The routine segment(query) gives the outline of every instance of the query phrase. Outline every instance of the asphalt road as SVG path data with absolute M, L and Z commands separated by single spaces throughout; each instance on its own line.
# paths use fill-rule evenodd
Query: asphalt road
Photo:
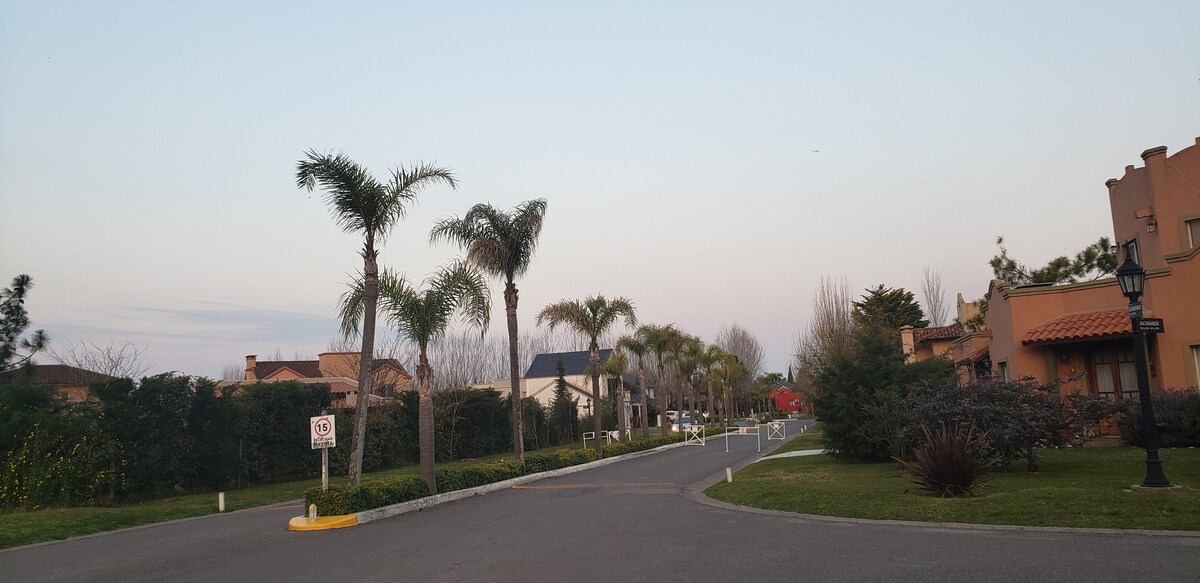
M 340 530 L 296 533 L 284 530 L 288 518 L 302 513 L 299 505 L 264 508 L 145 527 L 0 552 L 0 581 L 488 581 L 618 582 L 639 581 L 1124 581 L 1200 581 L 1200 541 L 1198 537 L 1067 531 L 1018 530 L 842 521 L 734 509 L 710 502 L 698 493 L 731 466 L 745 464 L 757 455 L 754 437 L 733 438 L 729 455 L 718 438 L 704 447 L 690 446 L 439 506 L 428 510 Z

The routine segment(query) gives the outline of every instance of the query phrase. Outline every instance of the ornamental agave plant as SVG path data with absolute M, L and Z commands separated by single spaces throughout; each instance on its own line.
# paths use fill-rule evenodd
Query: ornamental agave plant
M 975 495 L 980 487 L 988 478 L 987 474 L 999 464 L 995 458 L 985 456 L 986 433 L 976 433 L 973 423 L 965 432 L 957 428 L 952 430 L 943 423 L 936 434 L 927 425 L 922 424 L 923 441 L 913 448 L 912 461 L 895 458 L 901 467 L 919 488 L 933 492 L 942 497 L 967 497 Z

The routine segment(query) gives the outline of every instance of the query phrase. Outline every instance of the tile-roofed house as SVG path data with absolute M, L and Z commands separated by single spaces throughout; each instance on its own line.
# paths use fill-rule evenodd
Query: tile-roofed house
M 1025 345 L 1101 338 L 1127 335 L 1132 333 L 1132 324 L 1127 310 L 1117 309 L 1113 310 L 1103 310 L 1063 315 L 1030 328 L 1024 335 L 1021 341 Z
M 258 361 L 256 355 L 247 355 L 244 379 L 239 381 L 221 381 L 217 387 L 252 383 L 291 380 L 307 383 L 327 384 L 334 395 L 334 407 L 354 407 L 358 392 L 358 366 L 360 352 L 327 352 L 319 354 L 317 360 Z M 396 392 L 410 390 L 412 377 L 397 360 L 390 358 L 381 358 L 373 360 L 372 404 L 384 401 Z
M 562 363 L 565 379 L 572 396 L 579 399 L 578 410 L 581 415 L 591 414 L 592 406 L 591 377 L 588 371 L 590 351 L 579 351 L 539 354 L 535 356 L 519 384 L 522 398 L 535 398 L 544 405 L 548 405 L 553 399 L 555 384 L 558 377 L 558 363 Z M 639 392 L 636 374 L 631 373 L 623 376 L 627 393 L 626 406 L 631 419 L 639 418 L 644 408 L 641 398 L 633 396 Z M 475 384 L 473 388 L 497 390 L 504 397 L 511 392 L 511 382 L 507 379 L 497 379 L 489 383 Z M 600 377 L 602 398 L 612 398 L 616 385 L 616 378 L 602 373 Z M 599 350 L 600 364 L 605 363 L 614 351 L 608 348 Z M 650 398 L 653 399 L 653 386 L 649 386 Z
M 538 354 L 531 363 L 525 375 L 525 379 L 554 377 L 558 376 L 557 368 L 558 362 L 562 362 L 566 375 L 585 375 L 590 361 L 590 351 L 581 351 Z M 612 354 L 613 349 L 599 349 L 599 361 L 602 366 Z
M 1145 270 L 1144 293 L 1140 298 L 1144 315 L 1163 319 L 1164 331 L 1149 335 L 1145 342 L 1152 393 L 1200 386 L 1200 311 L 1197 307 L 1200 287 L 1200 201 L 1195 185 L 1200 183 L 1200 137 L 1193 144 L 1169 156 L 1165 146 L 1142 151 L 1143 166 L 1127 165 L 1121 177 L 1106 181 L 1104 195 L 1109 203 L 1116 264 L 1132 260 Z M 989 353 L 994 375 L 1010 379 L 1030 377 L 1045 383 L 1056 383 L 1064 396 L 1075 391 L 1108 399 L 1136 398 L 1138 394 L 1134 342 L 1128 302 L 1114 276 L 1089 281 L 1017 286 L 1002 280 L 992 280 L 987 293 L 986 327 L 992 333 Z
M 901 338 L 903 350 L 907 362 L 917 362 L 935 358 L 949 357 L 953 349 L 952 345 L 954 340 L 964 335 L 964 327 L 956 321 L 948 325 L 935 327 L 915 328 L 907 326 L 901 328 Z
M 112 380 L 117 378 L 109 375 L 62 364 L 35 364 L 26 369 L 22 368 L 4 373 L 4 380 L 13 381 L 24 379 L 38 386 L 53 387 L 57 393 L 72 402 L 88 400 L 88 385 L 94 382 L 100 382 Z

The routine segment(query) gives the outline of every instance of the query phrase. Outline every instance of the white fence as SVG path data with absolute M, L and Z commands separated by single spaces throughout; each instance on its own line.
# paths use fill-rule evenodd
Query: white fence
M 756 437 L 757 445 L 757 451 L 761 453 L 761 435 L 760 426 L 752 426 L 750 427 L 730 427 L 726 429 L 725 436 L 726 453 L 729 453 L 729 440 L 730 436 L 753 435 Z

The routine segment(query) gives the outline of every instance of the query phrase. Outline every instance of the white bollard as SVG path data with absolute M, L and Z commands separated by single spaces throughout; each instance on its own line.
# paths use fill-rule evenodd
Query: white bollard
M 315 504 L 310 504 L 308 510 L 308 520 L 317 520 L 317 508 Z
M 728 467 L 724 470 L 726 470 L 726 477 L 727 483 L 732 483 L 732 474 L 731 469 L 732 468 Z
M 223 491 L 218 493 L 218 511 L 223 513 L 225 510 L 225 495 Z

